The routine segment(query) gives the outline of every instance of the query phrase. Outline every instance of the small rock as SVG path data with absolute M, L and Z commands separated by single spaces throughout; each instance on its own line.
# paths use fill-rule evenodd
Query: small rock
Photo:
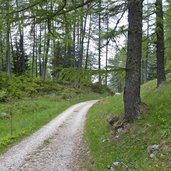
M 108 165 L 107 168 L 110 169 L 111 167 L 112 166 Z
M 156 154 L 155 153 L 151 153 L 150 156 L 150 158 L 155 158 Z
M 118 96 L 122 95 L 120 94 L 122 93 L 117 92 L 113 95 Z
M 115 170 L 112 166 L 110 169 L 111 171 L 115 171 Z
M 119 133 L 123 132 L 123 128 L 118 128 L 120 129 L 117 129 L 118 134 Z
M 103 143 L 106 142 L 106 139 L 103 139 L 102 141 Z
M 160 157 L 163 158 L 166 156 L 163 154 L 161 154 Z
M 8 119 L 9 117 L 9 116 L 6 112 L 2 112 L 0 115 L 0 119 Z
M 158 150 L 160 146 L 160 144 L 156 144 L 148 146 L 148 150 L 147 148 L 148 152 L 149 153 L 153 153 L 153 152 Z
M 117 167 L 120 166 L 121 163 L 119 162 L 113 162 L 112 165 L 113 167 Z

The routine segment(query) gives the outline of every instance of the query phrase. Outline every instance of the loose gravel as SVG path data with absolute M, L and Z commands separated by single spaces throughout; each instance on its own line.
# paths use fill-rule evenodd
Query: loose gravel
M 80 171 L 78 163 L 74 161 L 76 161 L 78 156 L 79 156 L 75 149 L 79 148 L 80 143 L 82 139 L 83 130 L 87 112 L 92 105 L 98 101 L 93 100 L 74 105 L 54 119 L 46 125 L 36 132 L 29 137 L 25 139 L 18 144 L 9 149 L 5 154 L 0 155 L 0 171 Z

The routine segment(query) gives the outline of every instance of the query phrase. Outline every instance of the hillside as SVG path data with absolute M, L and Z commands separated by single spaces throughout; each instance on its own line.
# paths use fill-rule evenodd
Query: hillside
M 171 160 L 170 156 L 171 152 L 171 136 L 170 132 L 171 126 L 171 116 L 170 118 L 171 110 L 171 80 L 169 75 L 167 81 L 164 85 L 157 89 L 156 88 L 156 80 L 148 82 L 148 83 L 142 86 L 141 93 L 142 101 L 149 107 L 141 113 L 140 117 L 132 123 L 127 125 L 123 130 L 116 131 L 107 122 L 107 118 L 112 115 L 119 115 L 123 114 L 122 96 L 108 97 L 101 101 L 92 108 L 89 112 L 87 119 L 85 134 L 86 139 L 90 150 L 89 163 L 85 165 L 91 165 L 91 168 L 87 168 L 87 170 L 96 170 L 100 171 L 111 170 L 135 170 L 150 171 L 159 170 L 166 171 L 171 170 Z

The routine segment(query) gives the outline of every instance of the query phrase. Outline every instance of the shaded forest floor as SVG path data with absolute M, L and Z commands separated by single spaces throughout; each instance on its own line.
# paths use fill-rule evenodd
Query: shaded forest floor
M 83 163 L 84 167 L 87 167 L 87 170 L 103 171 L 108 170 L 134 170 L 151 171 L 158 170 L 167 171 L 171 170 L 171 136 L 170 132 L 171 128 L 171 88 L 171 75 L 168 75 L 167 82 L 163 85 L 160 88 L 156 89 L 156 80 L 148 82 L 142 86 L 141 97 L 142 95 L 142 101 L 148 105 L 148 108 L 140 114 L 140 117 L 132 123 L 127 125 L 124 129 L 119 129 L 116 131 L 106 120 L 112 115 L 121 116 L 123 113 L 123 103 L 122 96 L 108 97 L 98 103 L 90 109 L 87 120 L 86 125 L 85 136 L 86 142 L 89 148 L 87 152 L 89 159 L 87 163 Z

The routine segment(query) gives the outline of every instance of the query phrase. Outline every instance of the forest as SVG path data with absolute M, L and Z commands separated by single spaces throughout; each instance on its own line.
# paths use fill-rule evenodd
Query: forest
M 97 1 L 86 0 L 78 1 L 20 1 L 19 0 L 13 1 L 1 1 L 1 17 L 0 54 L 1 85 L 1 98 L 7 94 L 3 81 L 3 77 L 7 76 L 9 80 L 13 76 L 19 77 L 24 76 L 29 77 L 31 80 L 37 78 L 43 81 L 57 82 L 71 84 L 75 87 L 94 83 L 107 86 L 114 92 L 122 92 L 125 86 L 125 113 L 133 113 L 137 116 L 136 111 L 130 111 L 126 106 L 136 105 L 140 105 L 140 85 L 155 78 L 158 78 L 157 87 L 165 80 L 165 73 L 170 72 L 170 1 L 166 2 L 159 1 L 141 1 L 141 4 L 137 3 L 134 4 L 128 1 L 99 0 Z M 135 11 L 137 5 L 139 5 L 139 10 Z M 131 99 L 135 94 L 137 99 Z M 129 86 L 127 83 L 131 80 Z M 34 90 L 35 87 L 29 87 Z
M 107 97 L 110 106 L 108 110 L 112 113 L 123 113 L 122 119 L 114 125 L 115 129 L 119 129 L 141 117 L 142 111 L 148 111 L 151 104 L 147 95 L 154 91 L 169 91 L 167 86 L 170 80 L 171 64 L 171 0 L 76 0 L 0 0 L 0 104 L 1 118 L 5 111 L 9 117 L 13 115 L 17 117 L 16 123 L 19 121 L 22 114 L 48 110 L 42 115 L 45 117 L 34 129 L 34 130 L 51 120 L 55 116 L 55 112 L 59 113 L 71 105 L 84 100 L 97 99 L 109 96 L 119 95 L 119 105 L 116 99 L 115 103 Z M 17 132 L 21 127 L 13 128 L 16 133 L 13 134 L 13 138 L 3 136 L 7 133 L 2 133 L 2 144 L 0 139 L 0 151 L 3 150 L 20 137 L 24 137 L 34 131 L 28 122 L 28 127 L 24 128 L 22 133 Z M 52 110 L 53 106 L 57 101 L 61 104 L 61 108 Z M 91 129 L 91 125 L 96 123 L 87 122 L 86 129 Z M 121 107 L 115 110 L 110 107 L 114 106 L 117 108 L 116 104 Z M 46 117 L 49 112 L 54 113 L 46 118 Z M 97 119 L 89 117 L 92 122 Z M 100 104 L 105 106 L 106 100 Z M 147 89 L 152 86 L 154 89 Z M 116 119 L 115 116 L 109 119 Z M 165 164 L 170 168 L 170 164 Z M 33 105 L 31 101 L 36 102 Z M 97 168 L 101 168 L 100 164 Z

